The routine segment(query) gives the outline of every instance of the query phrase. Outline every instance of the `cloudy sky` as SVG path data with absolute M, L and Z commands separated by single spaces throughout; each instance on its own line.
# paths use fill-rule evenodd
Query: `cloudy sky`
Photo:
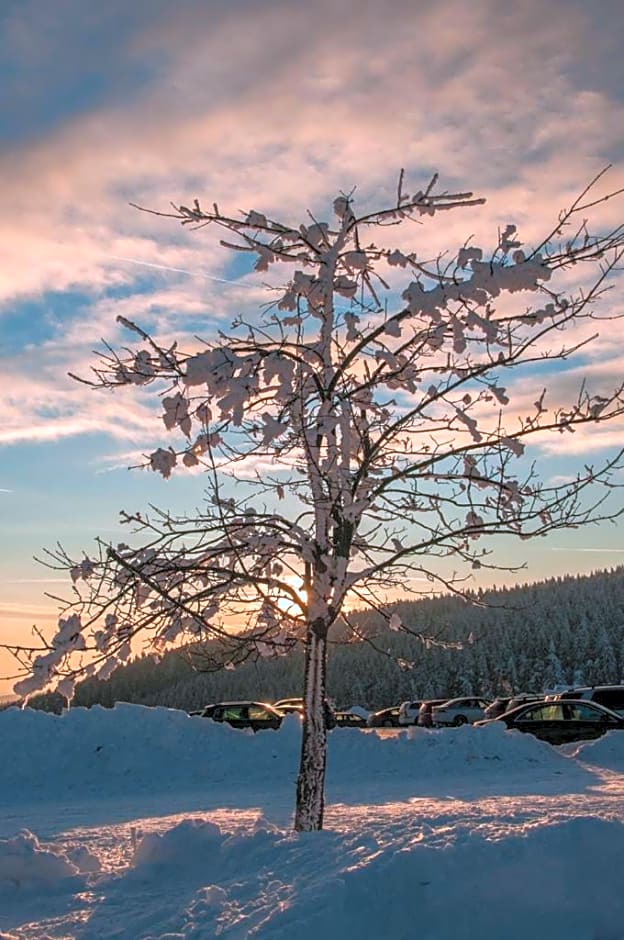
M 432 246 L 460 244 L 469 234 L 515 221 L 529 239 L 544 232 L 562 207 L 606 164 L 612 163 L 609 187 L 624 186 L 624 10 L 619 0 L 519 0 L 511 5 L 492 0 L 387 1 L 351 0 L 107 0 L 4 0 L 0 7 L 0 163 L 3 208 L 0 217 L 0 625 L 5 639 L 17 639 L 32 623 L 47 624 L 55 608 L 42 592 L 62 589 L 57 576 L 31 560 L 59 540 L 70 548 L 88 548 L 96 534 L 115 535 L 117 510 L 140 508 L 150 501 L 181 508 L 196 505 L 202 490 L 198 476 L 166 482 L 150 473 L 125 469 L 161 441 L 159 419 L 145 404 L 125 396 L 95 393 L 67 378 L 67 371 L 86 375 L 101 339 L 120 341 L 117 313 L 136 319 L 162 336 L 191 331 L 207 336 L 239 310 L 262 301 L 261 285 L 246 277 L 206 232 L 191 233 L 128 207 L 129 201 L 160 208 L 198 196 L 232 210 L 252 208 L 297 222 L 355 184 L 360 201 L 379 204 L 394 190 L 400 166 L 418 187 L 436 170 L 445 186 L 472 189 L 488 198 L 487 206 L 432 233 Z M 521 547 L 529 565 L 525 579 L 605 567 L 624 561 L 622 530 L 611 526 Z M 622 375 L 621 325 L 610 320 L 587 370 Z M 587 456 L 614 445 L 618 430 L 576 444 Z M 547 453 L 546 477 L 565 473 L 565 453 Z M 623 203 L 608 212 L 624 216 Z

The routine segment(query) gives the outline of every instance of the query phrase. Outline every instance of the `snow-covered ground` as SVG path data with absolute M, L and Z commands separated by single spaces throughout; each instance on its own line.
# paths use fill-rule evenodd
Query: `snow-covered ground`
M 337 729 L 330 733 L 326 826 L 322 833 L 296 834 L 290 830 L 300 731 L 297 717 L 289 717 L 278 732 L 241 732 L 172 710 L 120 705 L 113 709 L 75 709 L 59 717 L 36 711 L 11 709 L 0 714 L 0 938 L 113 940 L 413 940 L 624 940 L 624 733 L 614 732 L 597 742 L 558 749 L 498 726 L 432 731 L 416 729 L 395 733 Z

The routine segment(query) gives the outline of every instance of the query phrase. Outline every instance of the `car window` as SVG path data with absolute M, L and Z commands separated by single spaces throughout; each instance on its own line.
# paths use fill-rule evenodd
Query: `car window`
M 525 721 L 548 721 L 563 720 L 563 706 L 558 703 L 548 703 L 535 706 L 529 708 L 518 717 L 518 722 Z
M 223 708 L 219 707 L 216 707 L 209 713 L 213 720 L 218 721 L 223 721 Z
M 482 708 L 484 708 L 488 707 L 490 703 L 488 701 L 482 700 L 478 700 L 478 706 Z
M 614 719 L 588 704 L 577 704 L 573 705 L 566 705 L 564 708 L 567 720 L 574 721 L 614 721 Z
M 265 720 L 273 717 L 273 715 L 265 708 L 259 705 L 250 705 L 248 709 L 248 715 L 250 719 L 257 720 Z
M 223 708 L 223 720 L 228 721 L 235 720 L 239 720 L 244 717 L 245 710 L 246 710 L 244 706 L 228 706 Z
M 597 690 L 593 696 L 593 700 L 600 704 L 612 709 L 624 709 L 624 689 L 606 689 L 604 690 Z

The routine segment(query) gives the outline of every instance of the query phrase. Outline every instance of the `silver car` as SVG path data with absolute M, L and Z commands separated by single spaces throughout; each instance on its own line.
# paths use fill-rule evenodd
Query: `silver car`
M 432 711 L 433 726 L 458 726 L 484 719 L 484 712 L 490 703 L 488 700 L 475 697 L 462 697 L 452 699 L 441 705 L 434 707 Z

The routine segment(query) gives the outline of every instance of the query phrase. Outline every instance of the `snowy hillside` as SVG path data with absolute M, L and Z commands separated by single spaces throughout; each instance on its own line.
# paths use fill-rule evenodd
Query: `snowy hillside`
M 357 611 L 351 617 L 361 632 L 398 658 L 383 657 L 368 643 L 337 644 L 330 652 L 328 664 L 328 693 L 340 708 L 356 701 L 372 710 L 410 699 L 479 694 L 489 698 L 507 691 L 541 690 L 564 684 L 584 685 L 617 682 L 624 676 L 624 567 L 587 576 L 553 579 L 540 583 L 491 591 L 481 599 L 487 604 L 467 605 L 462 599 L 446 595 L 395 604 L 393 609 L 414 632 L 426 635 L 442 633 L 445 639 L 464 642 L 471 635 L 476 640 L 460 649 L 427 648 L 415 638 L 388 630 L 377 613 Z M 210 702 L 250 698 L 269 702 L 302 692 L 303 652 L 245 663 L 234 670 L 202 671 L 205 664 L 200 648 L 194 659 L 174 649 L 157 661 L 146 655 L 116 670 L 109 680 L 88 679 L 78 686 L 74 704 L 88 706 L 123 701 L 193 710 Z M 43 697 L 46 710 L 54 710 L 54 697 Z M 402 669 L 397 660 L 413 662 L 413 668 Z M 57 696 L 59 710 L 64 701 Z
M 0 712 L 3 760 L 0 766 L 0 936 L 23 940 L 73 938 L 85 940 L 209 940 L 318 940 L 521 940 L 620 940 L 624 935 L 621 860 L 624 854 L 624 735 L 616 732 L 592 744 L 568 746 L 566 754 L 534 739 L 496 727 L 393 733 L 337 729 L 330 734 L 326 830 L 302 836 L 289 831 L 299 746 L 299 720 L 291 715 L 278 732 L 242 732 L 176 711 L 120 705 L 113 709 L 73 709 L 60 717 L 29 710 Z

